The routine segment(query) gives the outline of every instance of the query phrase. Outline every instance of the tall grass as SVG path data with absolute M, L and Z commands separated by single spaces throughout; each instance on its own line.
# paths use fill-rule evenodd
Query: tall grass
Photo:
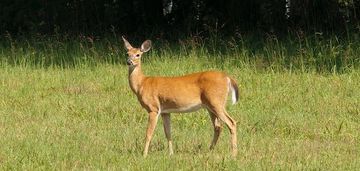
M 152 53 L 153 59 L 169 58 L 184 58 L 195 56 L 209 60 L 221 65 L 223 59 L 230 59 L 234 66 L 253 68 L 259 70 L 272 70 L 279 71 L 290 70 L 307 72 L 312 71 L 327 73 L 334 72 L 345 72 L 359 67 L 360 59 L 358 55 L 360 51 L 358 47 L 360 47 L 359 36 L 357 33 L 353 33 L 351 37 L 342 37 L 334 35 L 330 35 L 323 36 L 322 33 L 315 33 L 312 35 L 307 35 L 302 32 L 296 32 L 280 38 L 271 34 L 266 34 L 262 36 L 254 35 L 239 35 L 221 40 L 221 36 L 212 36 L 209 38 L 202 38 L 198 36 L 194 36 L 182 39 L 176 42 L 169 42 L 165 40 L 153 38 L 154 46 Z M 14 39 L 11 35 L 6 34 L 0 42 L 0 61 L 2 65 L 47 67 L 51 66 L 72 67 L 80 65 L 96 65 L 102 63 L 114 64 L 119 63 L 123 63 L 125 56 L 122 43 L 116 35 L 103 37 L 55 35 L 51 36 L 36 35 L 29 38 L 22 37 Z M 133 40 L 134 46 L 138 46 L 143 40 Z

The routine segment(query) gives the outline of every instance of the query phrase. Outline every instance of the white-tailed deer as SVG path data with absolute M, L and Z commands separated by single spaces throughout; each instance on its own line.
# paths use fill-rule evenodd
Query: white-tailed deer
M 149 51 L 151 47 L 151 41 L 147 40 L 143 42 L 140 48 L 135 48 L 122 36 L 128 55 L 127 64 L 129 67 L 129 73 L 128 77 L 130 86 L 132 90 L 136 95 L 141 105 L 149 113 L 148 124 L 146 133 L 145 146 L 143 154 L 145 156 L 147 155 L 149 146 L 159 115 L 161 115 L 163 120 L 165 134 L 168 142 L 169 154 L 173 154 L 170 126 L 170 113 L 179 113 L 196 111 L 201 108 L 208 109 L 214 129 L 213 139 L 210 148 L 213 149 L 216 144 L 221 131 L 221 120 L 225 123 L 229 129 L 231 134 L 231 139 L 232 155 L 236 157 L 237 151 L 237 144 L 236 123 L 227 113 L 225 107 L 227 100 L 228 92 L 232 92 L 232 100 L 233 104 L 238 101 L 238 88 L 236 82 L 231 78 L 222 72 L 212 71 L 201 72 L 177 77 L 148 77 L 144 75 L 141 69 L 141 57 L 143 53 Z

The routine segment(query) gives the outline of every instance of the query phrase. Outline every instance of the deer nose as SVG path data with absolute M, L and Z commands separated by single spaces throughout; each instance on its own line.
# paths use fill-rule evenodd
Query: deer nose
M 133 64 L 131 60 L 129 59 L 127 59 L 127 65 L 132 65 Z

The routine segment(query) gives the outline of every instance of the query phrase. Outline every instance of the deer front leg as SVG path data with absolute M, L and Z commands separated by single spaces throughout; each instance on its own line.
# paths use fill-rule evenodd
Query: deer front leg
M 171 156 L 173 153 L 172 143 L 171 136 L 171 125 L 170 114 L 168 113 L 162 113 L 163 124 L 164 128 L 165 135 L 167 139 L 168 143 L 169 153 Z
M 152 138 L 153 133 L 157 123 L 158 117 L 158 113 L 156 112 L 150 112 L 149 115 L 148 121 L 148 125 L 146 133 L 145 146 L 143 154 L 144 158 L 145 157 L 147 156 L 150 143 L 150 142 Z

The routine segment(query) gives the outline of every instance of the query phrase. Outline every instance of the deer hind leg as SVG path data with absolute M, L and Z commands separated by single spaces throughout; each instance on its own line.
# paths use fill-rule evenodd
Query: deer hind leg
M 173 153 L 172 143 L 171 134 L 171 125 L 170 114 L 168 113 L 162 113 L 161 116 L 162 116 L 164 129 L 165 135 L 167 139 L 168 143 L 169 153 L 171 156 Z
M 213 113 L 218 120 L 220 120 L 225 123 L 229 130 L 231 135 L 231 140 L 232 156 L 236 157 L 237 153 L 237 141 L 236 124 L 235 120 L 230 117 L 226 111 L 225 107 L 227 99 L 227 92 L 225 93 L 222 91 L 216 90 L 210 91 L 205 92 L 202 97 L 203 104 L 205 104 L 207 109 Z
M 223 109 L 221 113 L 220 111 L 218 114 L 219 119 L 226 123 L 227 127 L 228 127 L 231 134 L 231 140 L 232 152 L 232 156 L 234 156 L 234 158 L 237 154 L 237 138 L 236 123 L 227 113 L 225 109 Z
M 210 109 L 216 116 L 218 118 L 226 124 L 231 134 L 231 138 L 232 156 L 234 156 L 234 158 L 237 154 L 237 138 L 236 127 L 236 123 L 227 113 L 224 106 L 220 105 L 216 106 L 214 106 L 210 107 Z
M 148 124 L 146 133 L 145 146 L 143 154 L 145 158 L 147 156 L 150 143 L 151 139 L 152 139 L 153 133 L 157 123 L 158 117 L 158 113 L 156 112 L 149 112 Z
M 213 139 L 210 146 L 210 150 L 213 150 L 215 146 L 217 143 L 222 128 L 221 125 L 219 118 L 217 118 L 215 114 L 210 110 L 208 110 L 208 111 L 210 115 L 211 119 L 214 129 Z

